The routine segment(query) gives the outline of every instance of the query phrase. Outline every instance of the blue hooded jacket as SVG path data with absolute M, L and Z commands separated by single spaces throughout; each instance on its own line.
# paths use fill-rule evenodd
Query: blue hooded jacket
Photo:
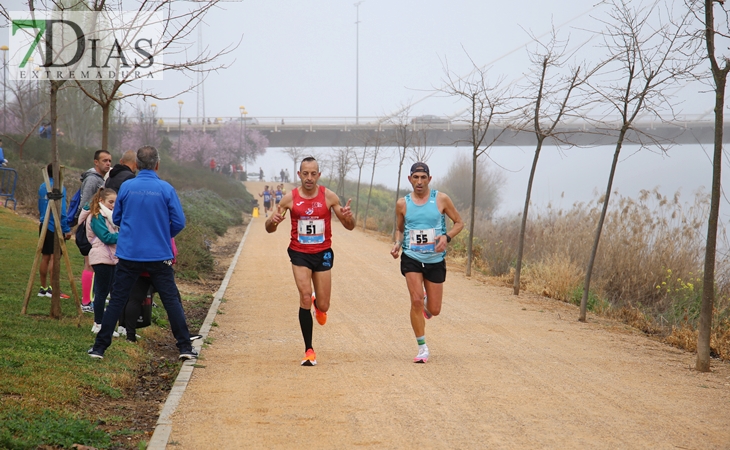
M 46 184 L 42 183 L 39 188 L 38 193 L 38 208 L 40 215 L 40 222 L 43 223 L 45 216 L 48 202 Z M 62 187 L 61 216 L 62 230 L 64 234 L 70 233 L 70 228 L 67 223 L 66 188 Z M 48 230 L 55 233 L 55 222 L 52 212 L 48 224 Z M 52 188 L 54 184 L 53 178 L 49 178 L 51 186 Z
M 121 185 L 114 208 L 112 217 L 115 225 L 119 226 L 116 254 L 118 258 L 140 262 L 163 261 L 173 259 L 173 252 L 170 239 L 176 236 L 185 226 L 185 216 L 179 199 L 173 187 L 165 181 L 161 180 L 154 170 L 145 169 L 140 171 L 135 178 L 127 180 Z

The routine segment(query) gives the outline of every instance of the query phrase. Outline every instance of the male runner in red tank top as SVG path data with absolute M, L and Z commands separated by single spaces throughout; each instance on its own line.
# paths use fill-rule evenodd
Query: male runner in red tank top
M 317 184 L 321 174 L 316 160 L 312 157 L 307 157 L 302 161 L 298 174 L 301 180 L 301 186 L 284 195 L 277 207 L 277 211 L 265 222 L 267 232 L 273 233 L 284 219 L 287 210 L 291 210 L 291 239 L 288 251 L 292 265 L 293 274 L 300 296 L 299 321 L 305 345 L 305 356 L 300 365 L 307 366 L 316 366 L 316 355 L 312 346 L 313 321 L 310 310 L 314 303 L 316 319 L 320 325 L 325 325 L 330 304 L 331 286 L 331 270 L 334 260 L 334 256 L 331 246 L 331 211 L 333 211 L 346 229 L 351 230 L 356 226 L 350 207 L 351 199 L 342 207 L 335 192 Z

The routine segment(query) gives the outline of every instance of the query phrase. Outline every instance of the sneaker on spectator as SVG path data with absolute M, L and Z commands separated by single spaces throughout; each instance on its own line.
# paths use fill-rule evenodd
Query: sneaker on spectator
M 193 349 L 191 349 L 187 351 L 182 351 L 179 356 L 179 360 L 184 362 L 185 361 L 196 359 L 198 358 L 198 353 Z
M 98 334 L 101 329 L 101 324 L 94 323 L 94 324 L 92 327 L 92 333 L 97 334 Z M 116 331 L 113 332 L 113 337 L 118 337 L 120 336 L 118 332 Z
M 193 334 L 195 335 L 190 335 L 190 340 L 191 342 L 199 339 L 202 339 L 203 336 L 199 334 Z
M 87 313 L 93 313 L 94 311 L 93 304 L 89 303 L 91 304 L 81 306 L 82 312 Z
M 40 287 L 39 291 L 37 295 L 39 297 L 46 297 L 46 292 L 47 292 L 45 288 L 44 287 Z
M 95 350 L 92 346 L 87 352 L 88 355 L 92 358 L 99 359 L 103 359 L 103 353 L 97 350 Z

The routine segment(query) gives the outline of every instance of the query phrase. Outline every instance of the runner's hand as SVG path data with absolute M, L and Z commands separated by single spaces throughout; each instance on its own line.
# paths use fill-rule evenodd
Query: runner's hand
M 341 214 L 345 217 L 351 217 L 352 215 L 351 207 L 350 206 L 351 202 L 351 198 L 347 201 L 346 205 L 341 208 Z
M 435 252 L 439 253 L 445 251 L 447 246 L 448 241 L 446 236 L 445 234 L 437 237 L 437 242 L 435 248 Z
M 272 217 L 271 221 L 276 226 L 283 221 L 286 214 L 286 210 L 285 208 L 282 212 L 282 207 L 277 205 L 277 211 Z
M 401 247 L 401 243 L 399 242 L 395 242 L 391 252 L 390 252 L 394 259 L 397 259 L 399 255 Z

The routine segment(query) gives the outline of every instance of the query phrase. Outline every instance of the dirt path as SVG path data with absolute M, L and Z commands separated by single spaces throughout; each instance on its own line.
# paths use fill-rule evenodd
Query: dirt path
M 175 414 L 169 449 L 226 448 L 637 448 L 730 449 L 730 371 L 727 364 L 713 363 L 713 373 L 701 374 L 691 369 L 695 356 L 653 341 L 613 322 L 592 319 L 586 324 L 577 322 L 577 311 L 570 306 L 530 296 L 513 297 L 507 288 L 492 287 L 467 278 L 457 269 L 450 270 L 446 283 L 442 315 L 427 323 L 427 340 L 432 356 L 425 366 L 411 362 L 417 348 L 408 317 L 407 289 L 387 241 L 359 231 L 348 232 L 336 223 L 333 239 L 335 255 L 332 304 L 326 326 L 315 325 L 314 342 L 319 365 L 311 368 L 298 365 L 304 350 L 297 318 L 297 296 L 286 251 L 289 221 L 271 236 L 263 230 L 264 214 L 254 219 L 211 335 L 213 343 L 206 348 Z

